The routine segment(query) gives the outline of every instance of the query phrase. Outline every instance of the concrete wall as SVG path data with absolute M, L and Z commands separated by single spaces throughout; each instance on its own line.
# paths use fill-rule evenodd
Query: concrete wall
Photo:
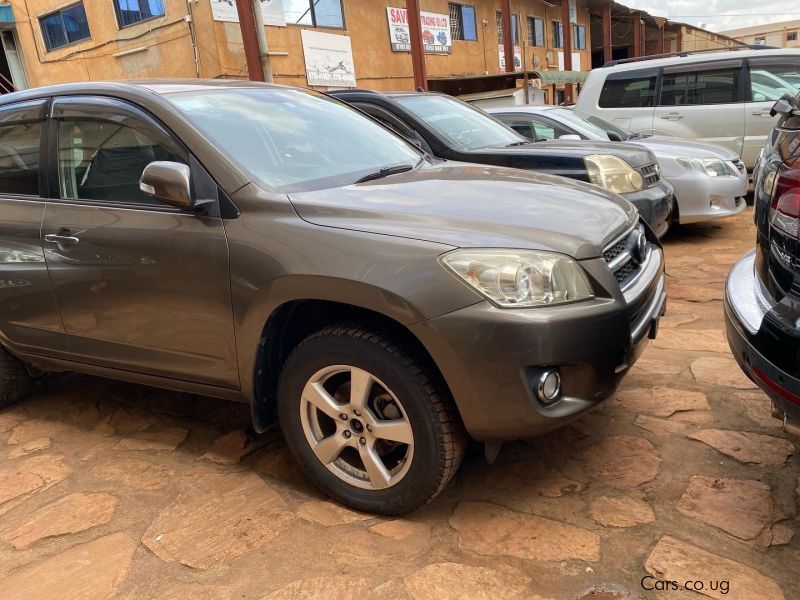
M 795 48 L 800 47 L 800 40 L 787 41 L 787 33 L 794 32 L 799 39 L 800 37 L 800 20 L 794 20 L 736 29 L 723 32 L 726 35 L 735 38 L 745 44 L 757 44 L 757 39 L 764 38 L 763 44 L 770 46 L 790 48 Z
M 72 0 L 27 0 L 26 4 L 14 3 L 17 36 L 29 86 L 80 80 L 124 79 L 155 77 L 196 77 L 197 73 L 189 26 L 185 19 L 188 11 L 186 0 L 165 0 L 166 16 L 119 30 L 111 0 L 85 0 L 84 4 L 92 35 L 90 39 L 50 52 L 45 52 L 38 17 L 70 4 Z M 413 85 L 410 54 L 391 52 L 385 7 L 405 7 L 405 0 L 344 0 L 346 30 L 319 28 L 323 31 L 350 35 L 359 86 L 385 90 L 410 89 Z M 454 40 L 452 55 L 426 55 L 429 77 L 457 76 L 500 73 L 495 12 L 500 6 L 499 0 L 464 0 L 477 8 L 478 42 Z M 200 76 L 246 78 L 247 72 L 238 23 L 213 22 L 209 0 L 196 0 L 192 4 L 197 35 Z M 272 56 L 272 67 L 276 83 L 306 85 L 305 70 L 299 26 L 272 27 L 266 29 L 270 51 L 283 55 Z M 560 5 L 550 9 L 538 0 L 511 0 L 512 11 L 518 13 L 523 39 L 527 40 L 527 16 L 537 16 L 545 21 L 545 48 L 529 48 L 527 66 L 531 70 L 533 55 L 537 58 L 536 69 L 558 68 L 558 50 L 552 48 L 552 20 L 561 20 Z M 420 0 L 421 11 L 448 13 L 448 0 Z M 586 27 L 587 48 L 591 47 L 587 3 L 578 0 L 578 22 Z M 572 66 L 576 70 L 590 69 L 590 51 L 581 51 L 581 64 Z

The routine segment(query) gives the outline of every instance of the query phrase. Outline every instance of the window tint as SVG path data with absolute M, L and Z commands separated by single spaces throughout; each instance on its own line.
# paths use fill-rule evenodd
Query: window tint
M 800 91 L 800 59 L 791 57 L 766 59 L 751 59 L 749 63 L 750 69 L 751 97 L 754 102 L 775 101 L 781 98 L 784 94 L 795 95 Z
M 48 51 L 56 49 L 78 41 L 90 38 L 90 31 L 83 3 L 79 3 L 44 16 L 39 19 L 45 45 Z
M 40 122 L 4 125 L 0 126 L 0 194 L 10 194 L 39 195 L 39 150 L 41 126 Z
M 653 71 L 645 73 L 622 73 L 615 76 L 609 76 L 604 83 L 599 100 L 599 106 L 606 108 L 622 108 L 653 107 L 657 76 Z
M 734 103 L 739 101 L 739 94 L 740 68 L 736 67 L 718 69 L 675 72 L 665 72 L 663 76 L 661 95 L 659 106 L 704 105 Z
M 123 27 L 154 18 L 161 17 L 165 15 L 163 0 L 114 0 L 114 4 L 119 26 Z
M 98 200 L 110 202 L 142 204 L 160 204 L 160 202 L 139 190 L 139 180 L 144 169 L 150 162 L 162 160 L 186 163 L 186 159 L 176 155 L 138 129 L 106 121 L 79 119 L 66 119 L 59 122 L 59 135 L 58 162 L 61 197 L 67 199 Z

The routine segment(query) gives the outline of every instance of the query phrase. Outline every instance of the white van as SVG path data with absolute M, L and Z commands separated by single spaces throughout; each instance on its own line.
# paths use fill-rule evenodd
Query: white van
M 785 94 L 796 94 L 800 89 L 800 49 L 744 49 L 683 53 L 675 56 L 614 61 L 590 72 L 576 103 L 579 112 L 600 117 L 628 129 L 650 135 L 682 137 L 720 144 L 734 150 L 750 171 L 777 119 L 769 115 L 774 102 Z

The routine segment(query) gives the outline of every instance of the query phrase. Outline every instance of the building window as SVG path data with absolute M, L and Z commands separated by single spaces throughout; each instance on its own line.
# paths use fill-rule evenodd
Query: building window
M 42 33 L 46 49 L 50 51 L 91 37 L 88 23 L 83 3 L 79 3 L 39 18 Z
M 552 21 L 552 39 L 554 48 L 563 48 L 563 40 L 562 36 L 563 32 L 562 29 L 562 25 L 560 21 Z
M 527 17 L 528 29 L 527 39 L 530 46 L 542 47 L 545 45 L 544 41 L 545 37 L 544 30 L 544 23 L 542 19 L 533 17 Z
M 132 25 L 147 20 L 164 16 L 165 12 L 163 0 L 113 0 L 118 22 L 120 28 Z
M 504 44 L 503 17 L 501 11 L 497 11 L 496 14 L 497 30 L 498 44 Z M 518 44 L 517 14 L 512 13 L 511 17 L 513 34 L 512 38 L 514 46 Z
M 754 44 L 757 45 L 765 45 L 766 43 L 766 38 L 764 37 L 756 37 L 754 40 Z
M 341 0 L 283 0 L 285 20 L 290 24 L 344 29 L 344 13 Z
M 573 50 L 586 50 L 586 31 L 585 26 L 579 25 L 573 25 Z
M 477 28 L 475 7 L 470 5 L 465 5 L 454 3 L 449 3 L 449 12 L 450 18 L 451 36 L 454 40 L 477 41 Z
M 797 31 L 790 31 L 792 32 L 787 32 L 786 37 L 786 41 L 797 41 Z

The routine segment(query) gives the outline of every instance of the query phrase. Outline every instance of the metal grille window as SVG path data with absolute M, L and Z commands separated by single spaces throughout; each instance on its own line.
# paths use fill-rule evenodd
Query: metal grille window
M 284 0 L 283 5 L 286 22 L 290 24 L 344 29 L 344 13 L 341 0 Z
M 542 19 L 533 17 L 528 17 L 528 44 L 531 46 L 543 47 L 545 44 L 544 23 Z
M 797 41 L 797 31 L 789 31 L 791 32 L 787 32 L 786 39 L 788 41 Z
M 578 50 L 586 50 L 586 30 L 584 26 L 580 25 L 573 25 L 573 49 Z
M 79 3 L 39 18 L 42 33 L 46 49 L 50 51 L 91 37 L 88 22 L 83 3 Z
M 498 44 L 504 44 L 503 18 L 501 11 L 497 11 L 496 16 L 498 36 Z M 511 18 L 512 31 L 513 33 L 512 37 L 514 46 L 518 44 L 518 37 L 517 14 L 512 13 Z
M 132 25 L 147 20 L 164 16 L 165 12 L 163 0 L 114 0 L 114 5 L 118 23 L 120 28 Z
M 477 41 L 477 33 L 476 14 L 474 6 L 455 3 L 449 3 L 449 12 L 450 18 L 451 36 L 454 40 Z
M 563 48 L 563 40 L 562 33 L 563 35 L 562 25 L 561 21 L 552 21 L 552 39 L 554 48 Z

